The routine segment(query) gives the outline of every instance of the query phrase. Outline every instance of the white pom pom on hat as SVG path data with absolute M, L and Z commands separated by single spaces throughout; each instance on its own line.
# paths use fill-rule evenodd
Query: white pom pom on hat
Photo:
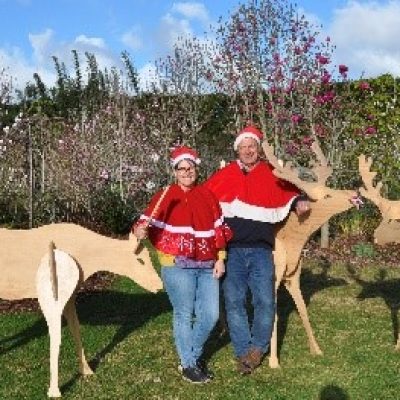
M 243 139 L 247 138 L 251 138 L 255 140 L 258 144 L 260 144 L 262 139 L 263 139 L 263 135 L 262 133 L 256 126 L 252 125 L 248 125 L 239 132 L 234 142 L 234 150 L 237 150 L 240 143 Z
M 174 167 L 181 161 L 185 159 L 193 162 L 197 165 L 198 165 L 202 162 L 201 161 L 196 151 L 186 146 L 179 146 L 174 148 L 171 152 L 171 156 L 170 161 L 172 166 Z

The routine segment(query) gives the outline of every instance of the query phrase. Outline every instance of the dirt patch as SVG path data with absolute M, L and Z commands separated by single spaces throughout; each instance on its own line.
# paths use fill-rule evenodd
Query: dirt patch
M 109 287 L 114 279 L 114 275 L 106 272 L 98 272 L 93 275 L 85 281 L 83 285 L 79 288 L 77 296 L 77 300 L 78 302 L 83 298 L 97 292 Z M 6 300 L 0 299 L 0 314 L 12 313 L 16 313 L 30 311 L 40 311 L 40 308 L 37 299 L 26 299 L 10 301 Z
M 328 249 L 321 249 L 318 242 L 314 241 L 310 241 L 305 247 L 303 251 L 305 259 L 318 259 L 331 264 L 338 263 L 344 263 L 354 265 L 361 267 L 369 265 L 378 265 L 384 267 L 400 267 L 400 244 L 389 244 L 382 246 L 375 245 L 370 238 L 363 236 L 342 236 L 332 240 Z

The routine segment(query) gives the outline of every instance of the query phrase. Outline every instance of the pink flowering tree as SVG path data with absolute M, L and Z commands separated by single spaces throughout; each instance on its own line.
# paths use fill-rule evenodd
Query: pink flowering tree
M 209 66 L 204 75 L 213 86 L 213 90 L 225 93 L 231 100 L 231 110 L 235 116 L 237 130 L 247 121 L 253 121 L 259 124 L 269 140 L 273 141 L 276 151 L 281 158 L 295 157 L 298 162 L 307 158 L 309 145 L 316 140 L 320 142 L 334 168 L 340 169 L 350 127 L 356 124 L 368 133 L 368 121 L 362 121 L 359 117 L 363 105 L 358 95 L 353 96 L 354 91 L 348 78 L 348 69 L 346 65 L 332 65 L 333 47 L 330 38 L 321 39 L 317 31 L 297 9 L 289 1 L 262 0 L 258 2 L 249 2 L 230 15 L 229 19 L 217 28 L 215 44 L 208 53 Z M 364 98 L 370 96 L 370 91 L 361 85 L 359 91 Z

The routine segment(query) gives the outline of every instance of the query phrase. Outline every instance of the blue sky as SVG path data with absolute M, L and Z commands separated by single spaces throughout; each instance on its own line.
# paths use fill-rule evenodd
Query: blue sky
M 170 50 L 176 37 L 190 32 L 200 36 L 221 16 L 226 17 L 229 11 L 239 4 L 239 0 L 209 0 L 187 1 L 152 0 L 0 0 L 0 12 L 2 19 L 0 26 L 0 67 L 8 67 L 11 74 L 17 78 L 19 85 L 32 78 L 33 72 L 38 72 L 47 83 L 54 81 L 54 69 L 50 56 L 55 55 L 67 62 L 71 60 L 70 49 L 76 49 L 82 53 L 86 51 L 93 52 L 102 66 L 118 65 L 120 52 L 126 49 L 135 60 L 135 65 L 143 74 L 150 63 Z M 356 77 L 363 73 L 368 77 L 387 72 L 400 75 L 400 46 L 398 42 L 400 35 L 400 0 L 383 0 L 379 1 L 361 0 L 297 0 L 297 6 L 312 21 L 323 26 L 323 34 L 329 35 L 337 47 L 336 62 L 349 65 L 352 76 Z

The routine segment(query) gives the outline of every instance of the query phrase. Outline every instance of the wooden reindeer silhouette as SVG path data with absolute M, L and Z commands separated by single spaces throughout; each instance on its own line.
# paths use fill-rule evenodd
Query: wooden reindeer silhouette
M 332 189 L 326 186 L 326 182 L 332 171 L 318 144 L 315 141 L 311 147 L 317 158 L 319 164 L 314 163 L 313 171 L 317 178 L 316 182 L 307 182 L 299 178 L 296 170 L 289 161 L 284 165 L 275 157 L 273 148 L 265 140 L 263 148 L 269 162 L 273 165 L 276 176 L 292 183 L 305 192 L 311 200 L 310 205 L 310 211 L 308 215 L 300 218 L 293 213 L 282 223 L 277 226 L 274 258 L 276 273 L 276 292 L 282 282 L 293 299 L 307 334 L 310 350 L 312 354 L 320 355 L 322 352 L 315 338 L 310 324 L 305 302 L 302 295 L 300 287 L 301 261 L 300 263 L 302 250 L 312 234 L 316 231 L 333 216 L 350 209 L 353 205 L 350 200 L 356 192 L 352 191 Z M 276 315 L 271 344 L 269 363 L 271 368 L 279 367 L 277 344 L 277 315 Z
M 11 300 L 37 297 L 49 328 L 50 340 L 50 386 L 48 392 L 48 397 L 60 397 L 58 383 L 58 360 L 61 337 L 61 316 L 64 315 L 75 341 L 80 371 L 83 375 L 89 375 L 93 373 L 86 360 L 80 337 L 78 320 L 75 305 L 75 292 L 79 284 L 97 271 L 107 271 L 127 277 L 151 292 L 156 292 L 162 288 L 162 283 L 152 264 L 148 250 L 142 246 L 135 254 L 134 250 L 137 246 L 137 239 L 131 234 L 129 240 L 111 239 L 74 224 L 59 223 L 28 230 L 16 230 L 0 229 L 1 252 L 0 257 L 0 269 L 2 273 L 0 280 L 0 298 Z M 54 249 L 52 242 L 61 250 Z
M 389 243 L 400 243 L 400 201 L 393 201 L 383 198 L 380 193 L 382 186 L 382 182 L 378 182 L 374 187 L 373 181 L 376 175 L 376 172 L 371 171 L 372 159 L 370 158 L 367 159 L 364 155 L 359 155 L 359 169 L 362 180 L 364 184 L 365 188 L 360 188 L 360 194 L 373 202 L 378 208 L 382 216 L 382 220 L 380 224 L 374 232 L 374 237 L 375 243 L 381 245 Z

